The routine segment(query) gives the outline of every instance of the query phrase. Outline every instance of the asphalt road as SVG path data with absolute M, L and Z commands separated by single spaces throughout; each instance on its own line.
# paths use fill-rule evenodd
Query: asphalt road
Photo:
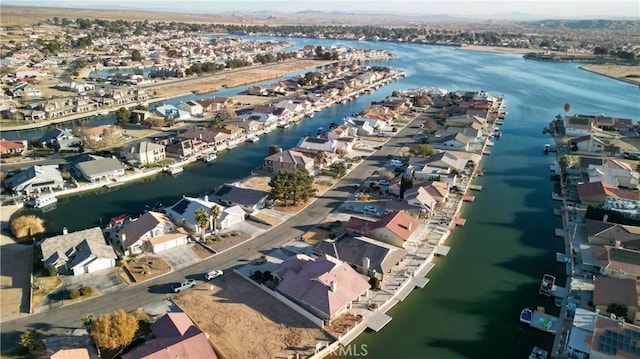
M 120 309 L 131 311 L 149 304 L 160 301 L 171 296 L 170 289 L 171 283 L 179 282 L 188 277 L 201 281 L 205 272 L 215 269 L 231 270 L 235 267 L 244 265 L 262 254 L 279 247 L 307 231 L 323 220 L 353 193 L 353 184 L 360 184 L 388 160 L 387 156 L 395 153 L 406 143 L 410 141 L 417 130 L 409 124 L 388 141 L 383 147 L 364 160 L 341 181 L 299 213 L 280 225 L 237 247 L 209 258 L 190 267 L 184 268 L 136 285 L 130 286 L 118 292 L 105 294 L 98 297 L 74 304 L 0 323 L 0 351 L 4 352 L 17 346 L 20 334 L 29 329 L 35 329 L 43 336 L 51 336 L 65 334 L 71 329 L 82 328 L 81 317 L 88 313 L 99 314 L 111 312 Z

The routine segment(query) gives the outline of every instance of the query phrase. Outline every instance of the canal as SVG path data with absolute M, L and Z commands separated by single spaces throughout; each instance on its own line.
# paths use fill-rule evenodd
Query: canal
M 195 164 L 176 177 L 162 176 L 139 183 L 123 186 L 110 192 L 85 194 L 61 199 L 54 211 L 39 214 L 46 219 L 48 231 L 60 232 L 63 226 L 73 230 L 90 227 L 121 213 L 140 213 L 145 205 L 160 202 L 170 206 L 183 195 L 195 195 L 249 175 L 250 170 L 260 165 L 272 143 L 287 148 L 295 145 L 301 136 L 358 111 L 373 100 L 382 99 L 394 90 L 422 86 L 444 88 L 448 90 L 486 90 L 494 94 L 505 96 L 508 114 L 503 129 L 503 136 L 482 163 L 486 174 L 476 182 L 484 187 L 476 196 L 476 201 L 464 206 L 462 216 L 467 219 L 465 227 L 456 229 L 448 241 L 452 249 L 447 257 L 437 259 L 435 268 L 427 275 L 432 280 L 424 289 L 416 290 L 403 302 L 389 312 L 393 319 L 380 333 L 364 333 L 354 344 L 367 347 L 367 358 L 526 358 L 534 345 L 550 349 L 553 340 L 551 335 L 519 326 L 518 317 L 521 307 L 544 305 L 552 314 L 556 309 L 551 302 L 538 295 L 537 290 L 541 275 L 551 273 L 562 279 L 563 267 L 555 262 L 555 252 L 563 249 L 562 242 L 554 237 L 554 228 L 560 226 L 560 220 L 551 213 L 560 204 L 551 200 L 553 185 L 549 178 L 549 166 L 554 158 L 542 155 L 543 145 L 551 140 L 540 131 L 569 101 L 575 113 L 611 115 L 638 120 L 640 116 L 637 87 L 580 70 L 577 64 L 537 62 L 517 56 L 463 51 L 456 48 L 405 44 L 358 42 L 286 38 L 300 46 L 314 44 L 387 49 L 397 55 L 396 59 L 375 64 L 395 67 L 407 72 L 407 76 L 353 102 L 326 110 L 292 128 L 268 134 L 255 144 L 245 144 L 222 155 L 213 164 Z

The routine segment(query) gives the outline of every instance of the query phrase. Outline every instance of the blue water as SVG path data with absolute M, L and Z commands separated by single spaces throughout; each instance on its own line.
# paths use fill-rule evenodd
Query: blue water
M 539 62 L 524 59 L 520 56 L 465 51 L 450 47 L 404 44 L 287 38 L 298 46 L 313 45 L 383 48 L 394 53 L 398 58 L 374 64 L 396 67 L 407 72 L 407 76 L 353 102 L 326 110 L 290 129 L 266 135 L 257 144 L 245 144 L 219 157 L 214 164 L 194 165 L 177 177 L 164 176 L 101 194 L 86 194 L 61 200 L 56 210 L 41 215 L 47 220 L 47 229 L 58 233 L 64 225 L 71 230 L 86 228 L 117 214 L 141 211 L 145 205 L 159 201 L 170 205 L 183 194 L 195 195 L 248 175 L 252 169 L 261 164 L 272 143 L 286 148 L 295 145 L 302 136 L 360 110 L 363 106 L 391 94 L 394 90 L 425 86 L 441 87 L 450 90 L 485 90 L 505 97 L 508 113 L 503 130 L 503 138 L 482 162 L 486 174 L 477 181 L 485 188 L 476 194 L 476 201 L 464 206 L 463 215 L 468 224 L 455 230 L 449 241 L 453 248 L 448 257 L 436 259 L 436 267 L 429 274 L 430 282 L 424 289 L 416 291 L 389 313 L 394 319 L 379 333 L 367 333 L 357 340 L 357 345 L 367 345 L 369 358 L 524 358 L 536 344 L 549 350 L 553 339 L 550 335 L 517 325 L 521 307 L 543 305 L 553 312 L 553 303 L 541 300 L 536 291 L 541 275 L 548 272 L 561 277 L 563 267 L 555 263 L 554 253 L 562 249 L 562 243 L 553 237 L 553 229 L 561 224 L 551 211 L 559 205 L 549 199 L 553 188 L 547 168 L 554 158 L 541 155 L 543 145 L 551 140 L 540 132 L 558 113 L 564 114 L 563 105 L 568 102 L 572 104 L 572 113 L 597 114 L 640 119 L 640 95 L 638 87 L 580 70 L 578 64 Z M 244 88 L 217 91 L 216 96 L 229 96 Z M 172 101 L 177 102 L 199 97 L 192 95 Z

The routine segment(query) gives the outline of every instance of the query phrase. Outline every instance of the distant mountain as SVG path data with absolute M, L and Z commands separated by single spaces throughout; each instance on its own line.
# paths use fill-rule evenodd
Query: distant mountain
M 554 29 L 555 28 L 559 29 L 564 28 L 580 30 L 586 29 L 601 30 L 631 31 L 640 32 L 640 21 L 634 20 L 612 20 L 594 19 L 592 20 L 542 20 L 538 21 L 522 22 L 522 24 L 537 27 L 542 27 Z

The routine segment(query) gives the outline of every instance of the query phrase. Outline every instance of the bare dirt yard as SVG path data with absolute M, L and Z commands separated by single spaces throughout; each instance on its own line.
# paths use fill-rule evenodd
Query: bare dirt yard
M 640 84 L 640 66 L 633 66 L 611 65 L 605 65 L 588 64 L 580 67 L 585 70 L 617 79 L 624 81 L 633 83 Z
M 327 333 L 274 298 L 266 294 L 238 275 L 233 273 L 174 297 L 174 301 L 180 306 L 209 337 L 215 348 L 226 358 L 264 359 L 269 358 L 290 358 L 297 353 L 303 358 L 313 354 L 316 343 L 321 342 L 326 343 L 334 341 Z

